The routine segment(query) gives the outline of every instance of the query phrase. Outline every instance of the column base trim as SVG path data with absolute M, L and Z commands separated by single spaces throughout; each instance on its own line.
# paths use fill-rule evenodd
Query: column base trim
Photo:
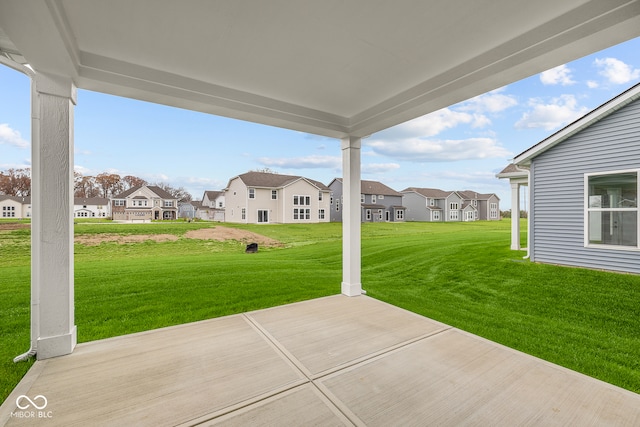
M 74 325 L 71 331 L 67 334 L 57 336 L 41 338 L 38 338 L 36 350 L 37 352 L 36 356 L 38 360 L 41 360 L 66 355 L 72 353 L 77 343 L 77 327 Z
M 361 283 L 352 284 L 346 282 L 342 282 L 341 287 L 342 294 L 352 297 L 353 296 L 358 296 L 362 294 L 362 288 Z

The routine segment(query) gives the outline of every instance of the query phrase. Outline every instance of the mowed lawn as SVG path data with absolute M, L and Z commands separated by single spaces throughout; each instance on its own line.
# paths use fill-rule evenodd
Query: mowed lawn
M 640 392 L 640 276 L 537 264 L 522 259 L 524 252 L 510 251 L 510 221 L 451 223 L 394 223 L 362 224 L 362 283 L 368 295 L 633 391 Z M 271 248 L 261 247 L 257 254 L 244 254 L 244 244 L 236 241 L 223 242 L 185 238 L 186 231 L 214 227 L 217 223 L 178 223 L 128 224 L 76 224 L 76 236 L 98 238 L 102 235 L 174 235 L 178 240 L 161 242 L 151 241 L 128 243 L 106 242 L 96 245 L 75 244 L 75 293 L 78 340 L 83 342 L 340 293 L 341 276 L 341 224 L 277 225 L 223 225 L 248 230 L 279 240 L 284 245 Z M 4 400 L 33 362 L 12 363 L 12 358 L 29 348 L 29 229 L 0 231 L 0 401 Z

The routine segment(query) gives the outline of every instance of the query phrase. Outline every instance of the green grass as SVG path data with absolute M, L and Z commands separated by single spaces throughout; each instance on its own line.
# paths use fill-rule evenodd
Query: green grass
M 640 393 L 640 329 L 637 325 L 640 303 L 640 276 L 628 275 L 530 263 L 521 259 L 525 252 L 509 251 L 510 222 L 505 221 L 465 223 L 394 223 L 362 224 L 362 283 L 368 295 L 628 389 Z M 95 246 L 75 245 L 75 292 L 78 339 L 83 342 L 340 293 L 341 274 L 341 224 L 279 225 L 232 225 L 272 237 L 286 244 L 281 248 L 261 248 L 257 254 L 245 254 L 243 243 L 206 241 L 182 238 L 186 231 L 215 225 L 207 222 L 178 222 L 145 224 L 81 223 L 75 225 L 76 235 L 117 234 L 173 234 L 181 238 L 173 242 L 105 243 Z M 10 359 L 29 348 L 29 229 L 0 231 L 0 399 L 4 400 L 33 362 L 13 363 Z

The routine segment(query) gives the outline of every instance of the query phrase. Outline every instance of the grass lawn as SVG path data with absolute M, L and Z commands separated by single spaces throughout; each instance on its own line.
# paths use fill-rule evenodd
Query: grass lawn
M 509 250 L 510 224 L 507 220 L 499 222 L 449 223 L 394 223 L 362 224 L 362 283 L 368 295 L 639 393 L 640 389 L 640 329 L 637 324 L 640 304 L 640 276 L 536 264 L 521 259 L 524 253 Z M 213 226 L 207 222 L 141 224 L 77 223 L 76 235 L 126 234 L 130 235 L 171 234 L 179 237 L 176 241 L 127 243 L 75 244 L 75 301 L 79 343 L 88 341 L 340 293 L 341 276 L 341 224 L 279 225 L 231 225 L 282 241 L 285 247 L 263 248 L 256 254 L 244 254 L 244 245 L 235 241 L 222 242 L 184 238 L 186 231 Z M 4 400 L 33 362 L 12 363 L 13 357 L 29 349 L 29 229 L 0 231 L 0 401 Z

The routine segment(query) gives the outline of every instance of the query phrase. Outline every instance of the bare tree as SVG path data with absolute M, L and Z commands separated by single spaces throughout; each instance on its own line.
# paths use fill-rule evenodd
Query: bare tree
M 109 198 L 123 191 L 123 184 L 121 180 L 121 177 L 117 174 L 101 173 L 95 177 L 95 181 L 96 185 L 100 188 L 102 197 Z
M 123 184 L 124 182 L 124 186 L 123 190 L 127 190 L 134 187 L 146 185 L 148 183 L 143 179 L 135 176 L 129 175 L 122 177 Z
M 15 169 L 11 168 L 6 171 L 0 172 L 0 194 L 15 196 L 21 196 L 23 197 L 30 196 L 31 188 L 31 172 L 30 168 L 25 168 Z
M 160 182 L 158 183 L 152 184 L 159 187 L 170 194 L 181 202 L 191 201 L 193 198 L 191 194 L 185 189 L 183 187 L 175 188 L 165 183 Z

